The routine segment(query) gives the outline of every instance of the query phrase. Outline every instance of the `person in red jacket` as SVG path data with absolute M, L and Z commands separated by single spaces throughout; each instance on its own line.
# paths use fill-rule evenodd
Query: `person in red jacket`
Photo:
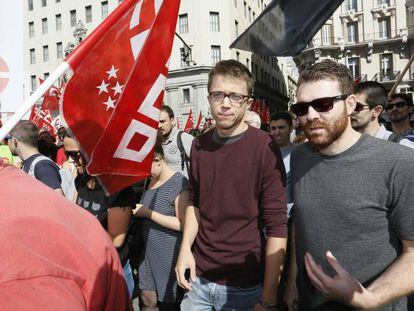
M 66 310 L 70 311 L 85 310 L 132 310 L 128 293 L 119 259 L 112 242 L 97 220 L 86 211 L 77 207 L 62 196 L 22 172 L 13 166 L 0 163 L 0 195 L 2 202 L 0 206 L 0 255 L 1 259 L 0 272 L 0 310 Z

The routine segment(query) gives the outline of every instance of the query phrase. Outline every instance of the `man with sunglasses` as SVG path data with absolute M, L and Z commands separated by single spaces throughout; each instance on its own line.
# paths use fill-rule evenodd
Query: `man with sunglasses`
M 414 291 L 414 207 L 413 150 L 397 144 L 381 140 L 365 134 L 360 134 L 351 127 L 350 117 L 356 107 L 356 98 L 353 92 L 353 78 L 347 67 L 331 60 L 325 60 L 303 71 L 298 81 L 297 97 L 298 102 L 291 106 L 292 112 L 296 114 L 309 142 L 299 146 L 292 152 L 292 182 L 294 209 L 293 215 L 295 255 L 292 260 L 287 299 L 290 309 L 309 310 L 333 310 L 337 311 L 357 309 L 384 310 L 407 310 L 406 296 Z M 294 300 L 295 275 L 299 301 Z
M 356 131 L 370 135 L 377 138 L 396 142 L 400 144 L 414 149 L 414 143 L 407 139 L 406 139 L 399 135 L 387 130 L 384 125 L 380 125 L 378 119 L 382 112 L 384 107 L 386 107 L 388 99 L 388 95 L 387 91 L 383 85 L 374 81 L 367 81 L 357 84 L 354 90 L 356 98 L 356 105 L 351 117 L 351 122 L 352 126 Z
M 8 140 L 9 147 L 13 155 L 18 156 L 23 160 L 23 171 L 34 177 L 57 192 L 63 194 L 61 184 L 62 180 L 59 171 L 59 167 L 51 160 L 40 153 L 38 149 L 38 129 L 35 124 L 27 120 L 20 120 L 14 128 L 10 132 L 11 139 Z
M 176 274 L 179 285 L 188 290 L 182 301 L 181 310 L 186 311 L 209 310 L 276 310 L 278 282 L 284 259 L 287 230 L 286 203 L 284 191 L 284 183 L 285 175 L 280 151 L 265 132 L 247 125 L 244 121 L 245 113 L 250 103 L 254 81 L 248 68 L 235 60 L 224 60 L 216 64 L 209 74 L 208 89 L 209 93 L 208 97 L 212 115 L 216 122 L 216 128 L 196 138 L 192 146 L 190 172 L 190 204 L 187 208 L 182 242 L 176 267 Z M 267 242 L 264 238 L 263 222 L 266 228 Z M 189 269 L 189 280 L 184 274 Z
M 385 109 L 391 122 L 393 132 L 394 132 L 414 142 L 414 127 L 413 129 L 410 122 L 410 118 L 413 112 L 413 107 L 412 94 L 400 94 L 402 93 L 392 95 L 388 105 L 385 106 Z

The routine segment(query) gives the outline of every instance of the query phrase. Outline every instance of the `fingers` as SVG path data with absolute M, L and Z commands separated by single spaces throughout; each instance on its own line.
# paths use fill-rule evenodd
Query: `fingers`
M 184 265 L 177 263 L 176 269 L 175 269 L 177 281 L 178 285 L 184 289 L 188 290 L 192 290 L 192 286 L 190 282 L 189 283 L 185 277 L 185 272 L 187 269 L 188 268 Z M 194 282 L 195 280 L 195 268 L 194 270 L 194 280 L 192 279 Z M 191 267 L 190 269 L 190 274 L 191 272 Z
M 194 261 L 189 264 L 190 274 L 190 278 L 192 282 L 195 282 L 196 280 L 196 270 L 195 263 Z
M 348 273 L 340 264 L 337 260 L 333 255 L 331 251 L 327 251 L 326 253 L 326 257 L 328 262 L 334 269 L 337 273 L 338 275 L 342 275 L 346 274 L 347 275 Z
M 313 259 L 311 255 L 307 253 L 305 256 L 305 265 L 308 275 L 309 278 L 315 287 L 317 287 L 319 291 L 321 291 L 325 296 L 324 286 L 317 276 L 315 272 L 318 269 L 320 269 L 316 264 Z

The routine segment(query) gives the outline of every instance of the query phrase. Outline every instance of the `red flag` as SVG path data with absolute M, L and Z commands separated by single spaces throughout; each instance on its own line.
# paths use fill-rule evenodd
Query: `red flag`
M 192 110 L 190 107 L 190 111 L 184 128 L 184 132 L 185 130 L 186 132 L 194 128 L 194 123 L 192 117 Z
M 200 110 L 197 123 L 195 128 L 200 129 L 200 126 L 202 121 L 202 117 L 203 117 L 202 115 L 202 111 Z
M 66 86 L 61 111 L 63 117 L 70 130 L 79 142 L 85 156 L 89 160 L 88 173 L 99 178 L 109 194 L 118 191 L 143 178 L 149 174 L 152 161 L 153 149 L 156 140 L 159 116 L 177 19 L 180 0 L 125 0 L 66 59 L 74 71 L 74 75 Z
M 53 86 L 43 95 L 43 99 L 42 108 L 48 110 L 58 110 L 59 108 L 59 102 L 61 94 L 60 89 L 54 86 Z M 41 85 L 45 81 L 40 78 L 39 79 Z
M 250 107 L 250 109 L 248 110 L 255 112 L 259 114 L 260 110 L 259 103 L 257 99 L 254 99 L 251 104 Z
M 269 116 L 269 112 L 267 104 L 265 100 L 263 100 L 263 104 L 260 113 L 261 122 L 264 124 L 268 124 L 269 122 L 270 117 Z
M 31 114 L 29 120 L 37 126 L 39 130 L 44 129 L 48 131 L 54 136 L 55 136 L 55 131 L 51 121 L 53 121 L 51 112 L 47 109 L 42 109 L 44 108 L 40 105 L 34 105 L 32 109 Z

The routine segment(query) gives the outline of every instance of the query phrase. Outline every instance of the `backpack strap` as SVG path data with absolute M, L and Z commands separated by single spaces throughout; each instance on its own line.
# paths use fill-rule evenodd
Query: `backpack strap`
M 181 160 L 181 168 L 183 171 L 185 167 L 186 168 L 188 172 L 189 166 L 188 164 L 189 158 L 186 154 L 184 148 L 182 140 L 182 136 L 184 132 L 185 131 L 179 131 L 177 135 L 177 146 L 180 152 Z
M 36 177 L 35 174 L 35 168 L 36 164 L 42 161 L 47 160 L 53 162 L 51 159 L 43 155 L 39 155 L 41 156 L 36 157 L 32 162 L 29 168 L 28 174 L 29 176 Z
M 400 142 L 403 138 L 404 137 L 400 135 L 395 133 L 392 133 L 388 138 L 387 140 L 392 142 L 399 143 L 400 143 Z

